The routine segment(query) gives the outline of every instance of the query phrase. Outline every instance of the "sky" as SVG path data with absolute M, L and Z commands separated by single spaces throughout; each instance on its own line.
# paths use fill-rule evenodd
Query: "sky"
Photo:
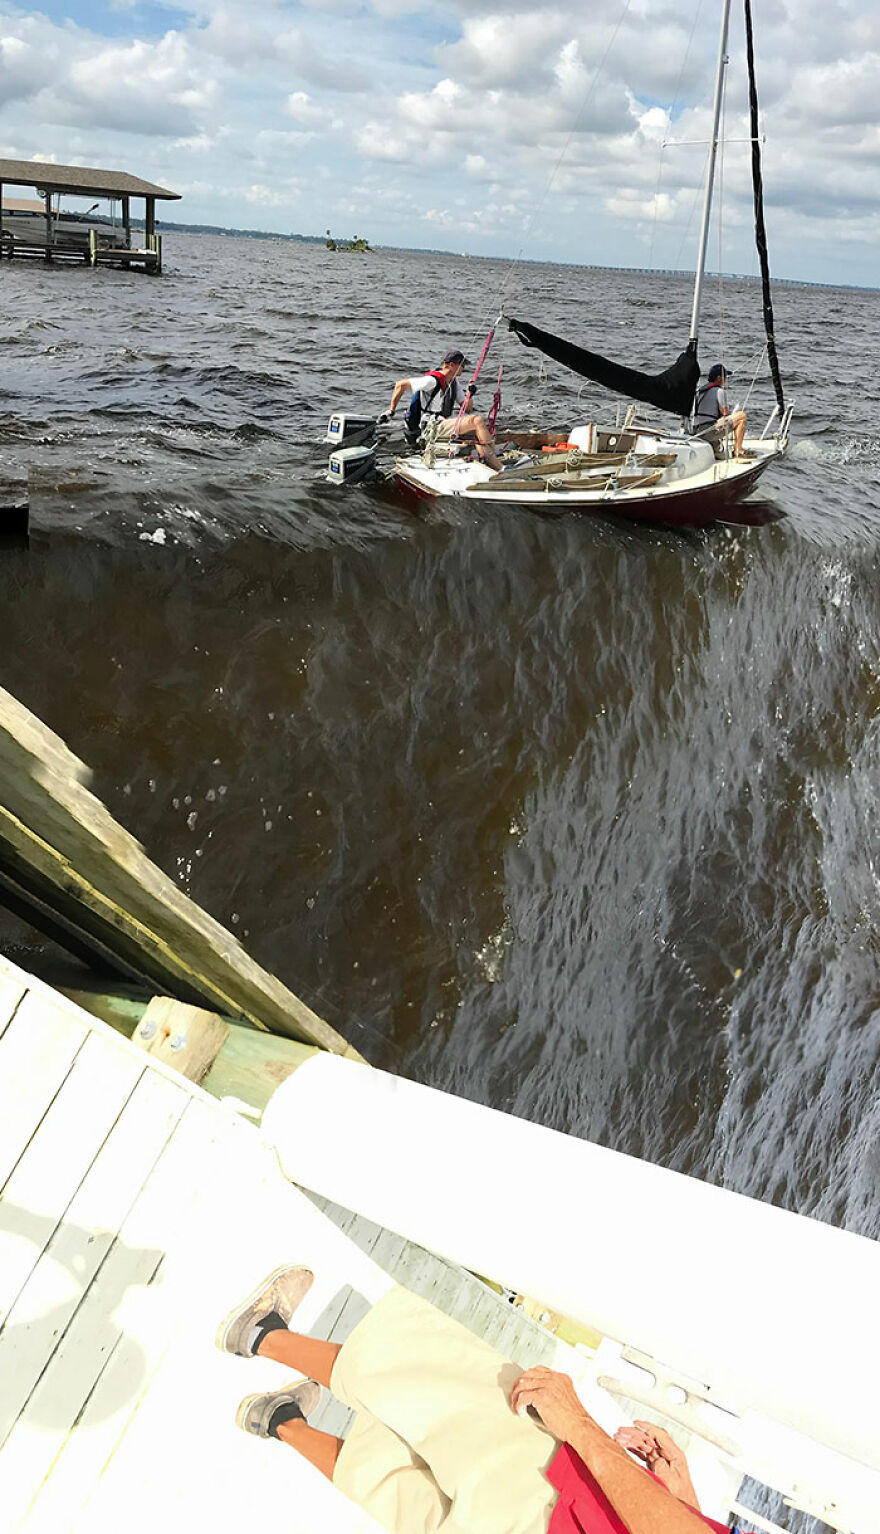
M 364 235 L 377 244 L 602 265 L 689 269 L 695 259 L 721 0 L 594 0 L 543 5 L 537 0 L 302 0 L 51 0 L 39 10 L 0 0 L 0 158 L 42 159 L 130 171 L 182 194 L 182 202 L 164 205 L 168 219 L 303 234 Z M 875 0 L 753 0 L 769 243 L 774 275 L 798 280 L 880 286 L 880 7 Z M 709 269 L 755 272 L 741 0 L 733 2 L 718 204 L 709 247 Z

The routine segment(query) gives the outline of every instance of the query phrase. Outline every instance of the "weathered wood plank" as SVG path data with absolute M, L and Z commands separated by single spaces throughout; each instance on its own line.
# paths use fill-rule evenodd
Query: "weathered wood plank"
M 0 1123 L 0 1185 L 2 1189 L 66 1076 L 86 1038 L 86 1027 L 60 1005 L 54 1006 L 30 991 L 20 1003 L 12 1020 L 0 1040 L 0 1080 L 15 1085 L 5 1096 L 5 1110 Z
M 164 1062 L 192 1081 L 200 1082 L 213 1064 L 230 1033 L 229 1025 L 215 1013 L 180 1002 L 172 998 L 156 996 L 149 1003 L 139 1024 L 132 1037 L 132 1042 L 151 1056 Z
M 123 1112 L 105 1141 L 36 1264 L 29 1281 L 0 1328 L 0 1377 L 4 1385 L 0 1397 L 0 1442 L 2 1446 L 108 1252 L 190 1100 L 185 1091 L 160 1073 L 145 1069 Z M 17 1222 L 11 1210 L 0 1205 L 0 1219 L 15 1229 Z
M 88 772 L 62 741 L 9 694 L 0 689 L 0 867 L 23 893 L 49 905 L 86 940 L 117 954 L 127 968 L 186 1001 L 201 1001 L 224 1015 L 243 1016 L 262 1028 L 360 1058 L 338 1033 L 248 955 L 231 933 L 198 907 L 146 855 L 139 843 L 124 830 L 87 788 Z
M 0 1203 L 0 1324 L 10 1309 L 63 1218 L 65 1210 L 144 1071 L 144 1064 L 113 1040 L 93 1033 L 86 1041 L 5 1186 Z M 10 1082 L 0 1093 L 3 1105 L 16 1084 Z

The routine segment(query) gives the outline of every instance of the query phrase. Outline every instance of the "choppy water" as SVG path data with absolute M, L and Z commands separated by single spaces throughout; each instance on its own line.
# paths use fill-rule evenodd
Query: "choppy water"
M 450 341 L 476 337 L 499 305 L 503 264 L 389 252 L 359 259 L 273 242 L 169 235 L 164 279 L 2 263 L 0 474 L 34 465 L 32 547 L 1 552 L 2 682 L 50 723 L 95 770 L 95 787 L 165 868 L 377 1064 L 876 1236 L 880 1227 L 878 936 L 880 929 L 880 435 L 863 402 L 880 318 L 880 293 L 780 288 L 775 299 L 782 368 L 797 409 L 792 455 L 763 482 L 763 503 L 782 518 L 765 526 L 676 533 L 569 515 L 550 520 L 500 506 L 445 506 L 414 514 L 387 496 L 325 488 L 317 478 L 327 450 L 315 444 L 333 407 L 381 408 L 395 378 L 431 364 Z M 673 359 L 686 332 L 690 297 L 684 279 L 536 267 L 521 269 L 511 311 L 656 369 Z M 508 425 L 572 415 L 579 383 L 511 342 L 505 355 Z M 727 357 L 742 379 L 759 342 L 757 289 L 728 282 Z M 713 287 L 705 332 L 717 331 Z M 6 918 L 0 938 L 23 940 Z

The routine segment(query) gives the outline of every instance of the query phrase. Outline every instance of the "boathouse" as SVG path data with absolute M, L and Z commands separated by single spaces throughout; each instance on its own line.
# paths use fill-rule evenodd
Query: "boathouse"
M 162 269 L 161 237 L 156 231 L 155 202 L 177 200 L 181 195 L 125 172 L 38 162 L 0 159 L 0 257 L 32 256 L 50 261 L 58 259 L 83 261 L 90 265 L 135 268 L 157 275 Z M 132 227 L 132 198 L 144 200 L 144 231 Z M 62 208 L 62 198 L 89 199 L 94 205 L 85 212 Z M 7 187 L 33 189 L 36 197 L 8 196 Z

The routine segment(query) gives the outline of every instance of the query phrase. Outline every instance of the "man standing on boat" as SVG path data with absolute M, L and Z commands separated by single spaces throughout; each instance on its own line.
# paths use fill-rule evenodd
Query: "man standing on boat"
M 734 375 L 720 364 L 716 364 L 709 371 L 706 385 L 697 390 L 691 428 L 692 434 L 706 438 L 714 445 L 721 442 L 731 431 L 734 435 L 734 456 L 743 457 L 743 445 L 747 424 L 746 414 L 741 409 L 731 412 L 726 387 L 726 380 Z
M 402 1287 L 395 1286 L 376 1303 L 341 1346 L 290 1330 L 290 1320 L 314 1280 L 310 1269 L 293 1266 L 276 1270 L 220 1324 L 216 1340 L 221 1350 L 241 1356 L 269 1358 L 299 1375 L 276 1390 L 248 1396 L 240 1404 L 236 1420 L 241 1429 L 259 1438 L 275 1438 L 295 1449 L 392 1534 L 708 1534 L 729 1534 L 729 1529 L 701 1514 L 683 1454 L 665 1432 L 644 1421 L 609 1436 L 584 1408 L 568 1376 L 540 1366 L 524 1371 L 466 1328 Z M 345 1440 L 312 1427 L 307 1419 L 319 1403 L 322 1385 L 357 1413 Z
M 406 432 L 409 439 L 415 444 L 425 417 L 438 421 L 437 438 L 441 440 L 475 438 L 479 458 L 490 467 L 497 470 L 503 466 L 495 453 L 491 432 L 482 416 L 470 411 L 474 387 L 462 385 L 459 377 L 466 362 L 462 351 L 452 347 L 445 354 L 439 368 L 413 378 L 398 380 L 394 386 L 386 418 L 393 416 L 404 393 L 410 390 L 412 395 L 406 414 Z

